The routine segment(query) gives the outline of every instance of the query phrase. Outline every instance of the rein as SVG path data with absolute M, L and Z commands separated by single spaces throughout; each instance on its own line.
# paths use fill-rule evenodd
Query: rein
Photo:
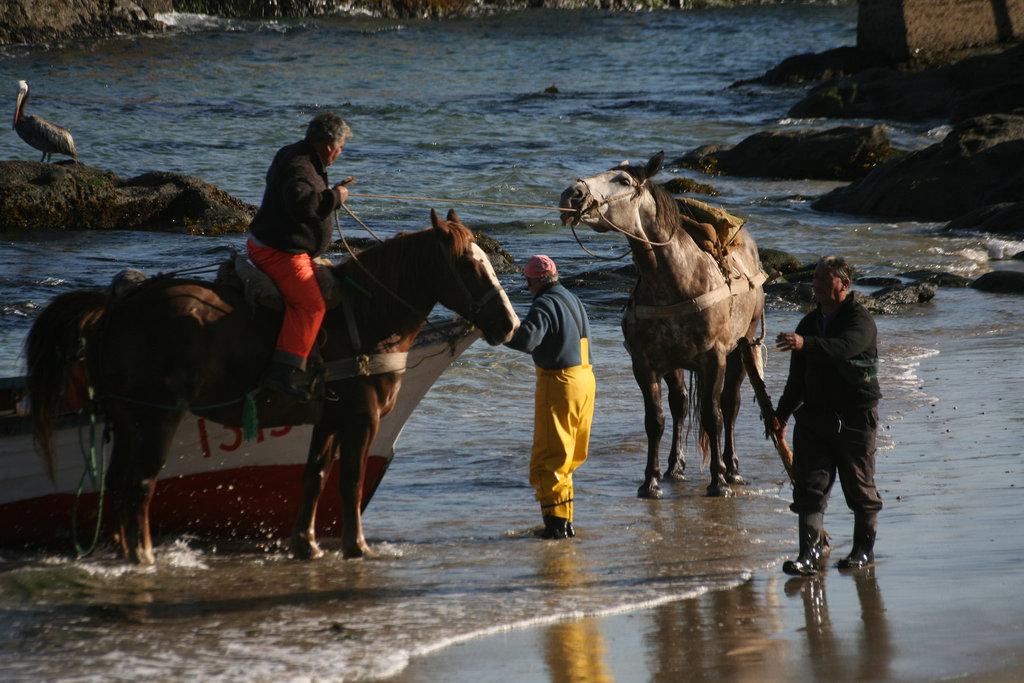
M 670 245 L 675 236 L 675 228 L 665 242 L 654 242 L 650 240 L 643 234 L 637 236 L 618 226 L 605 215 L 601 213 L 601 207 L 625 199 L 634 199 L 641 194 L 647 181 L 643 183 L 638 182 L 634 189 L 600 200 L 596 199 L 586 179 L 577 178 L 577 182 L 581 183 L 586 189 L 587 194 L 581 207 L 575 211 L 575 215 L 571 228 L 578 244 L 585 252 L 594 257 L 603 260 L 612 261 L 622 259 L 632 251 L 629 250 L 617 257 L 604 257 L 593 253 L 583 245 L 575 230 L 575 224 L 581 221 L 584 214 L 595 212 L 615 231 L 631 239 L 651 247 L 664 246 Z

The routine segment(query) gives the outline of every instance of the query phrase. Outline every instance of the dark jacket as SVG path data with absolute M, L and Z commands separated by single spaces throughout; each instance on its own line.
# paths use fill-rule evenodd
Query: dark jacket
M 535 365 L 545 370 L 555 370 L 576 367 L 582 364 L 580 339 L 590 337 L 589 322 L 584 307 L 578 298 L 557 282 L 546 288 L 535 297 L 528 313 L 511 339 L 506 345 L 511 348 L 532 354 Z
M 876 406 L 881 395 L 878 382 L 877 328 L 871 315 L 856 299 L 856 295 L 851 293 L 828 320 L 822 314 L 820 308 L 807 314 L 797 326 L 796 333 L 804 337 L 804 348 L 792 353 L 788 379 L 777 409 L 779 420 L 785 422 L 802 402 L 816 411 L 827 410 L 840 415 L 850 409 L 867 409 Z
M 339 205 L 336 193 L 329 186 L 326 170 L 312 145 L 303 140 L 281 148 L 277 153 L 267 173 L 263 201 L 250 226 L 251 233 L 264 245 L 291 254 L 309 253 L 312 257 L 322 254 L 330 244 L 333 231 L 332 213 Z

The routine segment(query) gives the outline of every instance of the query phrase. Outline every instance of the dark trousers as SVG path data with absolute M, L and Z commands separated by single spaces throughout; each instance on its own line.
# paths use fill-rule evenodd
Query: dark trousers
M 878 419 L 877 408 L 843 412 L 841 416 L 804 407 L 796 412 L 796 424 L 793 437 L 794 453 L 793 470 L 794 486 L 791 510 L 799 514 L 811 514 L 825 511 L 830 493 L 838 474 L 847 505 L 855 513 L 875 513 L 882 508 L 882 501 L 874 481 L 876 441 Z

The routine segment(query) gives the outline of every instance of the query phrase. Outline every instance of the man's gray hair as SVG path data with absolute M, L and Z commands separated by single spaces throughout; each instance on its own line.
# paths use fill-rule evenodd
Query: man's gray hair
M 305 138 L 308 142 L 315 144 L 335 144 L 347 141 L 353 136 L 350 128 L 343 118 L 330 112 L 324 112 L 313 118 L 308 125 Z
M 852 268 L 843 256 L 835 255 L 828 255 L 820 258 L 818 262 L 818 266 L 822 266 L 840 278 L 851 283 L 853 273 Z

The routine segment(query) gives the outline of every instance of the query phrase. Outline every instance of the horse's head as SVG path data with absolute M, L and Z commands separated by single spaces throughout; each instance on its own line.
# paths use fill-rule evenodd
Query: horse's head
M 440 269 L 443 275 L 439 300 L 441 304 L 466 318 L 480 329 L 488 343 L 495 345 L 508 342 L 519 323 L 519 319 L 497 278 L 487 254 L 475 242 L 470 232 L 460 221 L 454 210 L 450 210 L 446 220 L 441 220 L 435 211 L 431 210 L 432 227 L 438 233 L 446 267 Z
M 584 223 L 597 232 L 606 232 L 613 229 L 630 235 L 644 237 L 643 225 L 656 214 L 657 209 L 654 197 L 647 183 L 661 168 L 665 153 L 659 152 L 643 166 L 623 162 L 614 168 L 588 178 L 582 178 L 562 192 L 560 199 L 560 208 L 572 210 L 564 212 L 562 220 L 564 225 Z

